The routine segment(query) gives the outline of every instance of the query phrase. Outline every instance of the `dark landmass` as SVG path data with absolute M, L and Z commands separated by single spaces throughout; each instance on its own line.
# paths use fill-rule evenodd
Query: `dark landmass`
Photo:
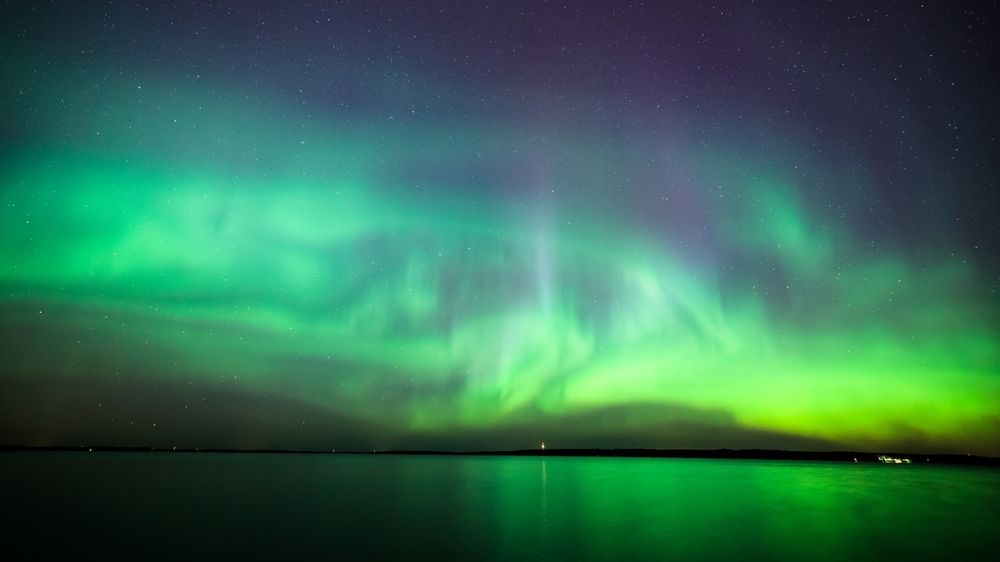
M 726 459 L 811 461 L 904 464 L 944 464 L 1000 466 L 1000 458 L 973 455 L 904 453 L 894 452 L 881 453 L 840 451 L 792 451 L 757 449 L 719 449 L 715 450 L 683 449 L 532 449 L 505 451 L 433 451 L 411 450 L 359 451 L 260 449 L 209 449 L 91 446 L 34 446 L 0 445 L 0 451 L 11 452 L 139 452 L 162 453 L 233 453 L 256 454 L 299 454 L 322 455 L 338 454 L 363 455 L 499 456 L 586 457 Z
M 908 459 L 910 463 L 995 465 L 1000 467 L 1000 458 L 971 455 L 945 454 L 880 453 L 841 451 L 825 451 L 821 452 L 772 450 L 764 449 L 723 449 L 711 450 L 689 449 L 529 449 L 527 450 L 502 451 L 460 452 L 386 451 L 378 454 L 481 455 L 583 457 L 670 458 L 772 460 L 813 461 L 828 461 L 868 463 L 883 463 L 882 457 L 893 459 Z

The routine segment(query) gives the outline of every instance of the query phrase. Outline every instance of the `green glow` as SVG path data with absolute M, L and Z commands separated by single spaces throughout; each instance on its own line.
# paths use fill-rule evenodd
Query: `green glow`
M 432 185 L 405 183 L 419 163 L 457 167 L 494 156 L 531 177 L 533 158 L 501 159 L 514 150 L 539 151 L 537 143 L 508 130 L 330 130 L 289 118 L 280 125 L 247 125 L 254 152 L 269 160 L 255 171 L 246 152 L 235 146 L 211 147 L 211 140 L 229 125 L 267 121 L 250 106 L 196 104 L 193 99 L 173 102 L 179 119 L 204 126 L 179 130 L 159 117 L 141 134 L 122 125 L 134 117 L 125 106 L 95 146 L 57 149 L 47 144 L 6 154 L 0 170 L 0 303 L 6 331 L 30 324 L 73 340 L 78 332 L 109 343 L 107 365 L 86 361 L 93 350 L 64 347 L 43 358 L 15 349 L 5 379 L 84 377 L 114 381 L 115 365 L 128 364 L 139 379 L 222 388 L 300 403 L 375 425 L 394 435 L 479 431 L 537 422 L 574 416 L 609 408 L 663 406 L 720 415 L 739 428 L 814 438 L 842 447 L 883 447 L 905 442 L 952 450 L 981 449 L 998 454 L 994 432 L 1000 412 L 1000 359 L 995 300 L 983 297 L 978 267 L 955 252 L 932 250 L 919 259 L 890 245 L 869 251 L 842 219 L 820 212 L 782 166 L 705 151 L 669 152 L 697 180 L 663 189 L 713 219 L 699 224 L 653 190 L 627 201 L 615 189 L 637 151 L 556 137 L 560 152 L 546 157 L 544 178 L 486 188 L 451 178 Z M 135 152 L 128 148 L 155 131 L 159 153 Z M 751 258 L 741 271 L 715 259 L 725 252 Z M 652 417 L 640 421 L 648 429 L 670 422 Z M 581 425 L 579 435 L 616 428 Z M 641 218 L 656 203 L 664 218 Z M 189 154 L 177 163 L 156 154 Z

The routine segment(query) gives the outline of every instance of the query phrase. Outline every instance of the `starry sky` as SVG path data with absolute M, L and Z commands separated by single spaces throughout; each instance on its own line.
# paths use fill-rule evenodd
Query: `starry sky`
M 549 447 L 649 447 L 903 450 L 1000 455 L 1000 227 L 997 210 L 1000 85 L 996 71 L 998 22 L 992 3 L 910 2 L 16 2 L 0 5 L 0 444 L 343 449 L 487 449 Z

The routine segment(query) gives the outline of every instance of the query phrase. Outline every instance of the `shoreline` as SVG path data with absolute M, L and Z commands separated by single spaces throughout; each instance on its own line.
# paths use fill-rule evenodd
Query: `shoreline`
M 385 450 L 322 450 L 190 448 L 124 447 L 114 446 L 46 446 L 0 445 L 0 452 L 120 452 L 143 453 L 203 453 L 323 455 L 460 456 L 575 457 L 649 458 L 807 461 L 884 464 L 884 458 L 899 459 L 906 464 L 934 464 L 1000 466 L 1000 458 L 967 454 L 936 454 L 893 452 L 819 451 L 794 451 L 759 449 L 654 449 L 632 448 L 597 449 L 532 449 L 488 451 Z

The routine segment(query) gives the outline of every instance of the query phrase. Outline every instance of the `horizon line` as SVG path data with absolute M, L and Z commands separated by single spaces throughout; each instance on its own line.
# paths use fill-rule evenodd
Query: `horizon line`
M 877 452 L 841 450 L 811 451 L 751 448 L 747 449 L 722 448 L 708 449 L 675 448 L 671 449 L 645 448 L 545 448 L 502 450 L 440 450 L 406 449 L 336 450 L 265 448 L 246 449 L 232 448 L 167 447 L 86 445 L 71 446 L 63 445 L 37 446 L 0 444 L 0 452 L 132 452 L 187 453 L 294 454 L 325 455 L 338 454 L 349 455 L 510 456 L 598 457 L 639 458 L 690 458 L 713 459 L 781 460 L 833 461 L 848 462 L 883 463 L 888 458 L 909 459 L 905 462 L 925 464 L 932 463 L 990 465 L 1000 465 L 1000 458 L 969 453 L 920 453 L 893 451 Z

